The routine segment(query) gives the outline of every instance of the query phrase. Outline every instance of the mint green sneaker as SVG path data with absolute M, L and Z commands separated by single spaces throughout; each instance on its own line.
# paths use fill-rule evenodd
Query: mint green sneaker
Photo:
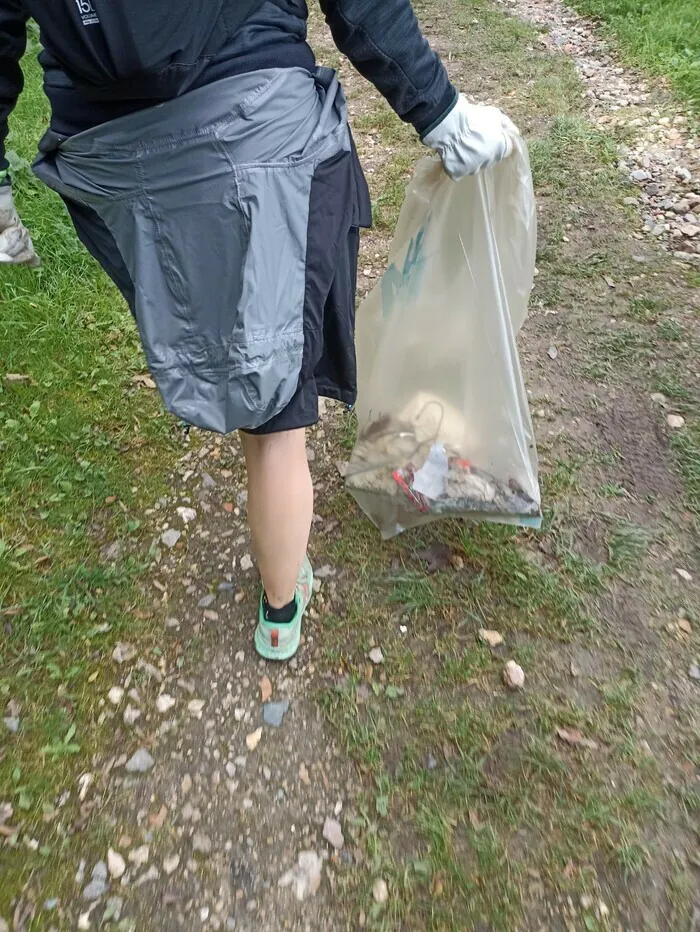
M 262 605 L 262 595 L 259 610 L 259 619 L 255 634 L 255 647 L 258 654 L 262 657 L 269 660 L 286 661 L 293 657 L 299 646 L 301 635 L 301 626 L 302 618 L 311 598 L 313 590 L 313 571 L 309 560 L 306 556 L 300 571 L 296 589 L 297 609 L 295 617 L 291 622 L 282 624 L 268 621 L 265 617 Z

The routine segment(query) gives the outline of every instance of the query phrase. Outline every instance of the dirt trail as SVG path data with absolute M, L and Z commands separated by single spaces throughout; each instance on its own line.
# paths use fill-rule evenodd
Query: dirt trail
M 698 627 L 691 606 L 697 604 L 700 557 L 678 465 L 689 444 L 671 447 L 668 413 L 694 419 L 699 300 L 690 277 L 696 241 L 678 226 L 697 222 L 700 199 L 696 163 L 675 108 L 658 132 L 681 126 L 668 162 L 651 156 L 634 203 L 653 213 L 662 194 L 673 200 L 643 233 L 615 190 L 608 206 L 596 186 L 576 192 L 573 161 L 591 159 L 589 186 L 618 172 L 602 140 L 570 122 L 556 125 L 574 141 L 536 156 L 542 214 L 540 273 L 523 345 L 523 361 L 536 417 L 550 514 L 542 537 L 464 539 L 452 525 L 384 548 L 344 497 L 336 462 L 347 457 L 350 418 L 331 403 L 308 441 L 318 507 L 311 551 L 319 582 L 299 658 L 282 668 L 258 660 L 252 648 L 257 588 L 246 529 L 243 465 L 237 438 L 209 440 L 185 455 L 172 479 L 172 495 L 145 514 L 156 543 L 148 593 L 164 628 L 159 651 L 147 657 L 125 645 L 114 664 L 114 688 L 101 713 L 113 726 L 113 745 L 94 766 L 84 793 L 91 830 L 74 892 L 34 927 L 188 930 L 483 929 L 699 929 L 698 834 Z M 510 109 L 528 132 L 541 136 L 566 93 L 578 100 L 582 92 L 551 47 L 533 49 L 533 34 L 514 23 L 501 35 L 503 15 L 479 1 L 469 5 L 433 4 L 420 15 L 459 84 Z M 316 19 L 312 27 L 319 57 L 340 68 L 377 206 L 378 228 L 364 239 L 360 291 L 367 291 L 381 273 L 391 224 L 417 144 L 387 117 L 379 99 L 339 57 Z M 477 616 L 504 631 L 527 672 L 523 701 L 502 695 L 500 660 L 482 649 L 465 661 Z M 444 543 L 449 555 L 434 577 L 425 577 L 415 549 Z M 291 871 L 306 851 L 309 895 L 297 900 Z M 584 72 L 609 53 L 586 35 Z M 550 802 L 565 795 L 574 786 L 570 826 Z M 577 729 L 598 729 L 594 750 L 577 748 Z M 628 92 L 631 108 L 637 80 L 606 60 Z M 547 11 L 549 4 L 516 0 L 517 12 Z M 643 134 L 630 146 L 643 165 L 649 147 Z M 646 327 L 663 328 L 669 339 L 651 345 Z M 655 90 L 645 87 L 639 106 L 657 107 Z M 378 644 L 387 661 L 373 668 L 368 652 Z M 578 55 L 577 43 L 558 41 L 552 45 Z M 571 145 L 590 147 L 569 164 Z M 682 258 L 660 251 L 656 238 Z M 528 798 L 527 819 L 516 805 Z

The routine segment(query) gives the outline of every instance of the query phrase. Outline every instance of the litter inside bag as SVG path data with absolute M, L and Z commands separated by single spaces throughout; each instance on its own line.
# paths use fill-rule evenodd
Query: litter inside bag
M 347 488 L 386 538 L 431 520 L 447 516 L 538 526 L 541 512 L 534 437 L 515 340 L 525 316 L 533 279 L 536 242 L 536 215 L 529 165 L 523 142 L 514 156 L 499 165 L 454 184 L 432 158 L 419 163 L 402 209 L 385 276 L 359 308 L 357 327 L 358 381 L 358 437 L 346 474 Z

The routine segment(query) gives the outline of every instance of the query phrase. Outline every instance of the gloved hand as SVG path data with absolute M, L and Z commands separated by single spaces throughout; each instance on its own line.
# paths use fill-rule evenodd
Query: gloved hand
M 7 185 L 0 185 L 0 263 L 21 264 L 26 264 L 32 267 L 40 266 L 40 261 L 34 250 L 31 239 L 27 230 L 22 224 L 14 206 L 11 186 Z
M 424 143 L 440 155 L 446 172 L 455 182 L 466 176 L 475 174 L 484 168 L 502 160 L 512 153 L 519 132 L 507 116 L 495 107 L 470 104 L 464 96 L 460 95 L 457 104 L 444 120 L 423 139 Z

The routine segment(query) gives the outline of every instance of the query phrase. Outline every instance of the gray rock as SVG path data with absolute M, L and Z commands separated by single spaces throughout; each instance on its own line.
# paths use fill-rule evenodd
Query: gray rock
M 212 848 L 212 843 L 210 837 L 206 834 L 197 832 L 193 836 L 192 843 L 193 841 L 193 851 L 206 855 L 210 855 Z
M 3 720 L 5 726 L 10 732 L 15 733 L 19 732 L 20 722 L 19 717 L 15 716 L 11 716 L 9 717 L 5 717 Z
M 181 532 L 173 528 L 170 528 L 161 535 L 161 540 L 164 545 L 171 549 L 177 544 L 181 536 Z
M 90 901 L 97 900 L 105 894 L 107 890 L 107 884 L 105 880 L 99 879 L 92 879 L 83 890 L 83 898 Z
M 278 882 L 280 887 L 292 886 L 297 900 L 302 901 L 308 897 L 315 895 L 320 887 L 323 864 L 315 851 L 302 851 L 298 857 L 298 861 L 294 868 L 283 875 Z
M 112 659 L 118 664 L 122 664 L 127 663 L 135 657 L 137 652 L 135 647 L 128 643 L 122 642 L 118 642 L 115 647 L 112 654 Z
M 650 196 L 656 196 L 660 193 L 661 187 L 658 183 L 650 183 L 645 186 L 645 192 Z
M 689 677 L 694 680 L 700 681 L 700 666 L 695 662 L 691 662 L 689 669 Z
M 288 712 L 290 704 L 287 699 L 282 701 L 277 701 L 269 702 L 264 705 L 263 714 L 264 722 L 273 727 L 280 727 L 287 712 Z
M 107 898 L 105 911 L 103 915 L 102 922 L 105 923 L 112 921 L 118 922 L 120 919 L 123 906 L 123 897 L 115 896 Z
M 143 748 L 139 748 L 127 762 L 125 766 L 126 771 L 130 773 L 143 773 L 147 772 L 153 767 L 155 762 L 153 758 L 147 750 Z
M 103 861 L 98 861 L 95 866 L 92 872 L 92 879 L 102 880 L 106 880 L 108 875 L 108 869 L 107 864 Z
M 208 489 L 214 488 L 216 486 L 216 482 L 210 474 L 204 472 L 202 475 L 202 487 Z
M 343 848 L 344 844 L 344 837 L 340 823 L 335 819 L 329 817 L 324 821 L 323 832 L 323 838 L 330 843 L 335 850 L 339 850 Z
M 199 600 L 198 605 L 199 608 L 207 608 L 212 605 L 215 601 L 216 597 L 212 594 L 207 594 Z
M 45 899 L 43 906 L 44 910 L 49 911 L 53 911 L 58 905 L 59 900 L 56 898 L 51 898 L 46 900 Z
M 651 176 L 646 170 L 642 169 L 636 169 L 631 172 L 630 175 L 631 180 L 635 182 L 643 182 L 649 180 Z

